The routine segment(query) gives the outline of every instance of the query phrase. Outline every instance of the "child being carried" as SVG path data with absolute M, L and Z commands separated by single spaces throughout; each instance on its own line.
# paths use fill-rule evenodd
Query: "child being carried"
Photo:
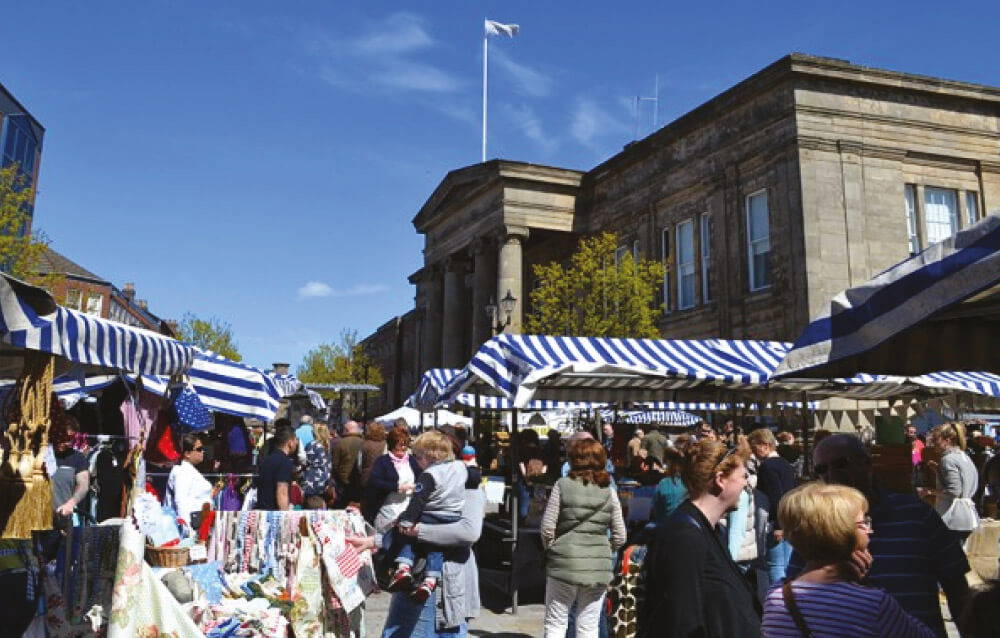
M 426 432 L 413 442 L 412 453 L 423 471 L 417 478 L 412 496 L 406 509 L 396 523 L 401 530 L 409 529 L 418 523 L 433 524 L 453 523 L 459 521 L 465 500 L 465 490 L 478 487 L 482 474 L 475 465 L 456 461 L 451 441 L 448 437 L 438 432 Z M 426 601 L 434 591 L 441 576 L 447 548 L 417 541 L 414 537 L 397 533 L 394 545 L 399 548 L 396 560 L 397 567 L 387 591 L 391 592 L 408 590 L 413 586 L 412 568 L 417 557 L 425 556 L 426 564 L 423 582 L 412 592 L 412 596 L 419 601 Z

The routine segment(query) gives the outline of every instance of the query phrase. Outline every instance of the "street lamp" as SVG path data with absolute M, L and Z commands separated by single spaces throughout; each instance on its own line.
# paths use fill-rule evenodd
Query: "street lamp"
M 491 321 L 491 327 L 494 335 L 502 333 L 505 328 L 511 324 L 513 312 L 516 306 L 517 300 L 512 294 L 511 290 L 508 289 L 505 296 L 501 299 L 498 307 L 492 296 L 485 309 Z M 503 320 L 499 319 L 502 312 Z

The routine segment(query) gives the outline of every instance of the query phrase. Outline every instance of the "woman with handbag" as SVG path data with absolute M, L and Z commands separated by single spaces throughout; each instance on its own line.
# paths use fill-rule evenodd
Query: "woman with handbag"
M 932 461 L 928 464 L 935 469 L 937 476 L 937 495 L 935 508 L 948 528 L 955 532 L 963 543 L 979 524 L 979 517 L 973 499 L 978 487 L 978 471 L 966 451 L 966 437 L 964 425 L 947 422 L 932 429 L 932 438 L 934 445 L 942 451 L 941 459 L 936 463 Z
M 592 439 L 584 439 L 575 443 L 569 450 L 570 475 L 555 482 L 543 516 L 540 533 L 546 552 L 546 611 L 544 623 L 545 638 L 565 638 L 571 609 L 576 608 L 576 638 L 596 638 L 602 604 L 612 575 L 612 554 L 626 543 L 626 531 L 620 503 L 616 493 L 610 486 L 611 480 L 606 468 L 606 452 L 600 443 Z
M 812 482 L 788 491 L 778 506 L 778 518 L 790 542 L 806 562 L 804 570 L 793 580 L 771 590 L 765 603 L 762 630 L 762 636 L 788 638 L 823 636 L 888 636 L 930 638 L 936 634 L 903 610 L 893 596 L 883 590 L 859 584 L 872 560 L 868 551 L 869 535 L 873 533 L 867 500 L 858 490 L 844 485 Z

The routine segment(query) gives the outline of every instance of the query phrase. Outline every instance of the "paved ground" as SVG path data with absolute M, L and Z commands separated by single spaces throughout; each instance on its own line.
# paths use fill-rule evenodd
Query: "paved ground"
M 484 570 L 483 593 L 484 605 L 479 618 L 471 622 L 469 635 L 479 637 L 487 636 L 495 638 L 535 638 L 543 635 L 542 626 L 544 615 L 544 605 L 540 602 L 533 601 L 520 605 L 516 616 L 512 614 L 509 608 L 504 609 L 504 605 L 508 604 L 506 596 L 489 582 L 496 580 L 489 570 Z M 383 593 L 369 598 L 366 604 L 366 624 L 367 638 L 378 638 L 381 634 L 389 603 L 389 595 Z M 949 638 L 959 638 L 959 634 L 948 609 L 943 595 L 941 595 L 941 608 Z
M 516 616 L 505 606 L 509 604 L 507 597 L 496 587 L 490 584 L 498 580 L 491 570 L 485 570 L 481 571 L 483 607 L 479 617 L 470 623 L 469 635 L 478 637 L 483 636 L 498 638 L 535 638 L 543 635 L 542 626 L 544 615 L 544 604 L 536 600 L 520 605 Z M 378 638 L 381 634 L 389 603 L 389 594 L 381 593 L 366 600 L 366 624 L 367 638 Z

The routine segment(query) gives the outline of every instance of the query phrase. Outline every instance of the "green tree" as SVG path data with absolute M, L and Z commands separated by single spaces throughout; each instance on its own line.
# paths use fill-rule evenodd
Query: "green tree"
M 27 177 L 21 174 L 16 163 L 0 169 L 0 269 L 17 278 L 38 285 L 50 288 L 59 277 L 55 275 L 39 275 L 40 262 L 50 242 L 43 232 L 37 231 L 31 233 L 25 232 L 31 225 L 31 206 L 34 195 L 34 189 L 30 187 Z
M 357 331 L 352 329 L 343 329 L 337 342 L 322 344 L 307 352 L 297 370 L 297 376 L 303 383 L 366 383 L 379 386 L 382 382 L 381 373 L 359 343 Z
M 656 292 L 664 277 L 664 266 L 659 262 L 642 258 L 635 260 L 630 251 L 616 261 L 617 235 L 607 232 L 598 235 L 581 239 L 568 264 L 555 262 L 535 265 L 532 270 L 541 283 L 530 294 L 532 311 L 527 317 L 526 328 L 529 333 L 546 335 L 651 338 L 660 337 L 655 321 L 661 311 L 655 304 Z
M 186 313 L 178 326 L 178 339 L 192 344 L 204 350 L 210 350 L 233 361 L 241 361 L 241 357 L 234 339 L 231 324 L 215 317 L 207 319 L 201 319 L 190 313 Z

